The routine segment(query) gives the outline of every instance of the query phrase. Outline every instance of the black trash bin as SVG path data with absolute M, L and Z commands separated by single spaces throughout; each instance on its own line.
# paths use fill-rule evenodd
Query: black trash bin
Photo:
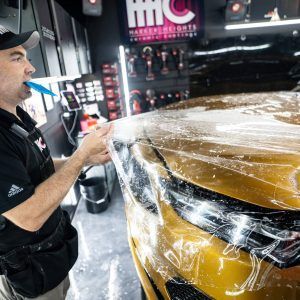
M 85 200 L 87 210 L 91 213 L 95 214 L 106 210 L 108 206 L 108 189 L 105 180 L 105 178 L 97 177 L 91 177 L 80 181 L 80 188 L 81 194 Z

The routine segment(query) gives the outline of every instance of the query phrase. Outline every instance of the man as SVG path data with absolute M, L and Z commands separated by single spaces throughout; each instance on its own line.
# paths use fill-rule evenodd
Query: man
M 16 35 L 0 25 L 0 300 L 16 300 L 32 299 L 45 300 L 57 300 L 64 299 L 69 285 L 68 276 L 69 271 L 77 259 L 77 233 L 70 223 L 68 216 L 59 206 L 84 166 L 96 164 L 102 164 L 110 160 L 106 144 L 107 135 L 112 131 L 109 127 L 102 128 L 88 135 L 70 158 L 66 160 L 52 160 L 48 149 L 39 130 L 35 127 L 36 123 L 18 105 L 24 100 L 31 96 L 31 90 L 23 83 L 29 81 L 35 70 L 26 57 L 26 51 L 39 43 L 39 35 L 37 31 Z M 43 148 L 39 146 L 42 142 Z

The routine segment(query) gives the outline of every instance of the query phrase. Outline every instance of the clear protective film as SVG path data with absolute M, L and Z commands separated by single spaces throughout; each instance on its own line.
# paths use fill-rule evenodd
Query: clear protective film
M 158 289 L 164 299 L 181 299 L 179 295 L 190 295 L 192 299 L 300 299 L 300 108 L 300 94 L 289 92 L 245 94 L 203 97 L 171 105 L 166 109 L 115 121 L 114 133 L 109 142 L 111 155 L 116 166 L 125 199 L 130 246 L 142 280 L 150 280 Z

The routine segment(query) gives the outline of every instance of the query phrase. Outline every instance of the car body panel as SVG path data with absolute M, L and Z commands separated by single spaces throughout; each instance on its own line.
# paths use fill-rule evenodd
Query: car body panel
M 186 283 L 186 289 L 202 296 L 198 299 L 296 299 L 300 297 L 300 273 L 299 258 L 300 248 L 299 183 L 300 151 L 299 111 L 300 100 L 297 93 L 264 93 L 209 97 L 205 97 L 173 105 L 166 110 L 147 114 L 115 123 L 115 132 L 109 145 L 118 173 L 124 195 L 130 245 L 142 283 L 149 298 L 154 299 L 155 289 L 149 291 L 149 283 L 156 286 L 164 299 L 175 299 L 177 289 L 170 290 L 169 283 L 179 279 Z
M 300 296 L 300 289 L 297 281 L 300 277 L 300 268 L 296 267 L 286 270 L 280 270 L 276 268 L 270 268 L 269 264 L 263 262 L 258 262 L 254 269 L 259 271 L 255 278 L 250 276 L 253 270 L 253 259 L 246 253 L 239 251 L 235 254 L 240 258 L 230 256 L 223 253 L 226 246 L 216 239 L 208 238 L 205 233 L 196 239 L 193 235 L 197 229 L 197 236 L 199 236 L 198 229 L 191 228 L 189 224 L 182 224 L 178 223 L 178 219 L 174 216 L 173 223 L 166 227 L 156 231 L 161 235 L 159 255 L 153 248 L 150 252 L 145 250 L 151 245 L 151 241 L 144 239 L 150 236 L 145 231 L 145 220 L 141 223 L 131 222 L 131 228 L 140 232 L 138 237 L 130 236 L 134 243 L 132 243 L 131 250 L 136 258 L 135 263 L 140 268 L 144 268 L 149 275 L 139 276 L 144 287 L 148 280 L 147 276 L 151 277 L 165 299 L 171 299 L 168 295 L 165 286 L 165 282 L 174 277 L 179 275 L 184 278 L 193 279 L 193 285 L 197 288 L 209 295 L 214 299 L 225 299 L 226 297 L 236 299 L 298 299 Z M 255 286 L 251 287 L 254 291 L 238 288 L 246 282 L 252 282 Z M 149 300 L 156 299 L 154 292 L 148 294 Z M 180 248 L 173 249 L 172 243 L 180 244 Z M 139 253 L 149 253 L 141 259 Z M 128 218 L 136 218 L 136 214 L 134 215 L 129 214 Z M 260 288 L 259 284 L 263 286 L 267 283 L 268 287 Z M 207 240 L 210 240 L 210 244 L 207 244 Z M 179 225 L 181 230 L 178 232 Z M 215 263 L 219 261 L 223 263 Z M 142 214 L 140 219 L 143 219 Z

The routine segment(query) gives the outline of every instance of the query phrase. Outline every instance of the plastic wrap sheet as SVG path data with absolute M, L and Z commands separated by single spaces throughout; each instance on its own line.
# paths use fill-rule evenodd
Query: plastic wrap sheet
M 167 109 L 116 121 L 114 134 L 110 142 L 110 148 L 122 187 L 126 205 L 129 235 L 134 251 L 142 265 L 165 298 L 175 299 L 177 284 L 182 284 L 184 293 L 200 293 L 203 297 L 190 299 L 300 299 L 300 219 L 299 215 L 300 201 L 300 96 L 296 93 L 278 93 L 246 94 L 198 98 L 183 103 L 175 104 Z

